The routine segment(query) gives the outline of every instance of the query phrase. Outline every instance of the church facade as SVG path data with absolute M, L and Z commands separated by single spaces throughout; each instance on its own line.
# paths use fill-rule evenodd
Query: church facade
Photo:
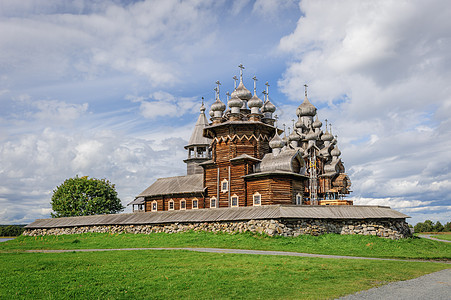
M 351 183 L 340 157 L 341 153 L 337 145 L 337 138 L 332 135 L 331 128 L 326 122 L 324 131 L 323 125 L 318 116 L 316 107 L 309 102 L 306 89 L 304 100 L 296 110 L 297 120 L 287 132 L 277 128 L 276 107 L 270 100 L 267 82 L 262 101 L 256 94 L 256 80 L 254 76 L 254 90 L 252 94 L 243 84 L 243 68 L 240 64 L 240 77 L 238 87 L 236 83 L 238 78 L 234 77 L 235 83 L 234 91 L 228 96 L 225 104 L 220 98 L 219 81 L 216 88 L 215 101 L 209 110 L 210 120 L 206 117 L 204 104 L 202 103 L 199 116 L 186 149 L 187 157 L 184 161 L 187 165 L 187 175 L 164 178 L 160 178 L 142 192 L 130 203 L 135 211 L 162 211 L 271 205 L 353 205 L 352 201 L 344 199 L 350 192 Z

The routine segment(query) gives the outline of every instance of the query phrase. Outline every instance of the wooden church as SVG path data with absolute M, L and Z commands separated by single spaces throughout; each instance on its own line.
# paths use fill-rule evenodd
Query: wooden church
M 210 123 L 205 114 L 206 109 L 202 103 L 199 116 L 188 144 L 185 148 L 189 154 L 184 161 L 187 165 L 187 175 L 158 179 L 131 202 L 134 211 L 159 211 L 273 205 L 353 205 L 352 201 L 343 198 L 350 193 L 351 183 L 340 157 L 341 153 L 337 145 L 337 139 L 331 134 L 331 127 L 323 129 L 318 117 L 316 107 L 309 102 L 306 88 L 304 100 L 296 110 L 297 120 L 288 134 L 276 127 L 276 107 L 270 100 L 267 82 L 262 101 L 257 95 L 255 76 L 253 95 L 243 84 L 243 68 L 240 64 L 240 81 L 236 87 L 238 78 L 234 77 L 235 86 L 233 92 L 227 95 L 227 106 L 220 98 L 219 81 L 215 90 L 216 101 L 210 106 Z

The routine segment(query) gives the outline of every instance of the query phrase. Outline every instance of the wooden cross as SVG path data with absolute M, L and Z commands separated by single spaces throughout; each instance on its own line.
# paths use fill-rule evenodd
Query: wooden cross
M 307 89 L 308 85 L 306 84 L 304 84 L 305 90 L 305 97 L 307 97 Z
M 258 80 L 255 75 L 252 79 L 254 80 L 254 94 L 256 94 L 256 81 L 258 81 Z
M 238 67 L 240 68 L 240 79 L 242 82 L 243 69 L 245 69 L 245 68 L 241 63 Z
M 233 77 L 234 81 L 234 89 L 236 89 L 236 83 L 238 79 L 236 76 L 236 75 Z
M 217 96 L 219 99 L 220 87 L 221 83 L 220 82 L 218 79 L 215 83 L 217 84 Z

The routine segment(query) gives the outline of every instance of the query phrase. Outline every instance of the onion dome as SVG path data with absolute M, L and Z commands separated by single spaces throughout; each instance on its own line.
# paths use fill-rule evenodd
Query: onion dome
M 338 146 L 335 146 L 333 150 L 331 151 L 331 155 L 333 156 L 337 156 L 337 157 L 341 155 L 341 151 L 339 150 Z
M 251 93 L 244 85 L 241 78 L 238 86 L 235 91 L 232 93 L 232 97 L 235 92 L 235 94 L 236 96 L 241 99 L 246 101 L 252 98 L 252 94 Z
M 322 122 L 318 119 L 318 116 L 317 116 L 315 121 L 313 122 L 312 127 L 315 128 L 320 128 L 322 126 Z
M 232 96 L 231 98 L 228 102 L 228 106 L 231 108 L 236 107 L 241 108 L 243 104 L 243 101 L 235 95 L 232 92 Z
M 265 113 L 273 113 L 277 110 L 276 109 L 275 105 L 270 102 L 269 99 L 267 99 L 264 104 L 262 108 L 262 112 Z
M 216 112 L 214 111 L 218 111 L 222 112 L 226 109 L 226 105 L 218 98 L 220 97 L 217 97 L 215 102 L 213 103 L 211 107 L 211 111 Z
M 312 130 L 311 130 L 307 133 L 306 138 L 308 140 L 317 140 L 317 134 Z
M 248 105 L 251 109 L 255 107 L 257 108 L 261 108 L 263 106 L 263 102 L 255 93 L 249 101 L 248 100 Z
M 279 148 L 283 148 L 285 146 L 285 142 L 280 137 L 277 132 L 277 128 L 274 136 L 269 143 L 269 146 L 273 149 Z
M 210 117 L 214 117 L 214 112 L 215 111 L 211 110 L 209 112 Z
M 301 122 L 303 121 L 299 119 L 295 124 L 295 127 L 298 128 L 306 129 L 306 128 L 303 122 Z
M 333 140 L 334 138 L 332 134 L 330 134 L 326 129 L 326 132 L 321 136 L 321 140 L 325 141 L 329 141 L 329 142 Z
M 291 141 L 298 141 L 300 140 L 300 136 L 297 134 L 295 130 L 293 130 L 288 137 L 288 140 Z
M 316 107 L 310 103 L 306 95 L 305 98 L 302 104 L 298 106 L 297 110 L 296 111 L 296 115 L 300 117 L 303 116 L 312 116 L 312 117 L 316 115 L 316 111 L 317 111 Z

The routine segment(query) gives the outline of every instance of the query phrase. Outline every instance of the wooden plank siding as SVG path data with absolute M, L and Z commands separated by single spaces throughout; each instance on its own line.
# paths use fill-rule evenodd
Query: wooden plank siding
M 157 203 L 157 211 L 165 211 L 169 210 L 169 201 L 172 200 L 174 201 L 174 210 L 180 210 L 180 204 L 182 200 L 186 200 L 186 209 L 192 209 L 192 203 L 194 199 L 198 199 L 198 208 L 205 208 L 204 203 L 204 198 L 200 195 L 180 195 L 171 197 L 167 196 L 145 198 L 145 211 L 148 212 L 152 211 L 152 204 L 155 200 Z

